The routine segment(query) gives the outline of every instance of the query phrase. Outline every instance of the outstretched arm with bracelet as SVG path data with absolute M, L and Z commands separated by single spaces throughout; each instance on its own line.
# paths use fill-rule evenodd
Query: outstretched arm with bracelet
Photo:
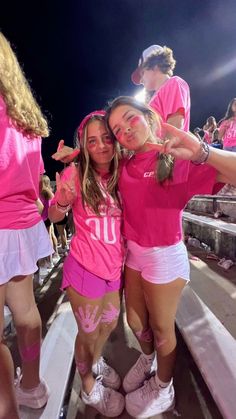
M 62 220 L 67 212 L 69 211 L 77 195 L 76 192 L 76 184 L 77 170 L 74 164 L 72 163 L 71 167 L 67 169 L 70 171 L 70 177 L 66 180 L 62 178 L 59 173 L 56 173 L 56 184 L 57 190 L 54 198 L 52 204 L 49 209 L 49 217 L 51 221 L 55 223 Z

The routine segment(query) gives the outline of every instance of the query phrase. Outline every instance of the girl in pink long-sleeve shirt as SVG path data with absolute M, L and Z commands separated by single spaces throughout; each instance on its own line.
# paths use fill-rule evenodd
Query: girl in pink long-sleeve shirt
M 41 136 L 48 137 L 48 126 L 32 94 L 14 53 L 4 35 L 0 32 L 0 177 L 1 181 L 0 196 L 0 335 L 0 369 L 1 373 L 0 386 L 0 402 L 2 417 L 14 419 L 18 418 L 17 404 L 37 408 L 41 407 L 47 402 L 48 396 L 47 384 L 39 377 L 40 348 L 41 342 L 41 319 L 34 299 L 32 274 L 37 270 L 37 260 L 51 254 L 51 247 L 47 232 L 36 205 L 39 194 L 39 181 L 40 175 L 43 171 L 43 163 L 41 155 Z M 17 333 L 18 345 L 22 363 L 22 376 L 19 376 L 14 390 L 13 374 L 13 365 L 9 350 L 2 341 L 4 322 L 3 307 L 6 303 L 12 312 Z

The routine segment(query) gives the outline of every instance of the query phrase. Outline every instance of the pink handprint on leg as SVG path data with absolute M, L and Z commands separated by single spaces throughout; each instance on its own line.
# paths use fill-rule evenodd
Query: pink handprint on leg
M 95 319 L 99 306 L 95 306 L 94 309 L 90 304 L 86 304 L 84 312 L 83 307 L 78 307 L 78 309 L 75 313 L 75 315 L 80 323 L 82 329 L 85 333 L 89 333 L 94 332 L 94 331 L 100 322 L 101 318 L 101 316 L 100 315 L 96 321 L 95 320 Z
M 76 365 L 78 370 L 81 375 L 85 375 L 87 374 L 89 370 L 88 363 L 86 361 L 82 361 L 76 360 Z
M 114 305 L 110 302 L 109 301 L 108 306 L 111 308 L 107 310 L 104 309 L 102 313 L 101 323 L 111 323 L 119 317 L 120 310 L 113 306 Z

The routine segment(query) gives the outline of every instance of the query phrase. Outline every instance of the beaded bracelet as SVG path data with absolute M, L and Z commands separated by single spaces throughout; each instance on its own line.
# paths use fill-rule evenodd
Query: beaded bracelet
M 196 160 L 192 160 L 192 163 L 195 165 L 199 165 L 203 164 L 208 160 L 209 154 L 210 149 L 208 144 L 202 141 L 200 141 L 200 145 L 201 147 L 199 153 L 199 154 Z
M 56 207 L 59 212 L 63 213 L 67 213 L 70 209 L 70 204 L 64 205 L 62 205 L 58 202 L 56 202 Z

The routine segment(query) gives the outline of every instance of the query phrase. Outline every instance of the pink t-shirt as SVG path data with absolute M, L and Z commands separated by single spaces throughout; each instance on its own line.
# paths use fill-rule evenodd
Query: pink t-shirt
M 28 138 L 14 127 L 10 119 L 7 114 L 6 107 L 4 100 L 0 96 L 0 177 L 1 181 L 0 196 L 0 229 L 23 229 L 28 228 L 38 223 L 41 219 L 35 203 L 38 197 L 39 191 L 39 179 L 40 175 L 43 171 L 43 163 L 41 155 L 41 138 Z
M 183 114 L 184 118 L 183 130 L 188 132 L 190 123 L 190 93 L 188 84 L 181 78 L 177 76 L 173 76 L 166 81 L 154 94 L 149 104 L 161 117 L 164 122 L 167 122 L 168 118 L 176 112 L 181 110 Z
M 206 131 L 205 130 L 203 139 L 206 143 L 211 144 L 213 139 L 213 133 L 208 131 Z
M 117 280 L 121 277 L 124 255 L 124 242 L 121 233 L 122 212 L 112 197 L 106 191 L 106 187 L 107 179 L 104 178 L 100 180 L 100 186 L 105 199 L 105 204 L 100 206 L 100 212 L 101 216 L 97 216 L 87 205 L 83 206 L 79 181 L 78 177 L 76 186 L 77 194 L 76 198 L 72 206 L 73 216 L 75 227 L 75 233 L 72 239 L 70 247 L 70 251 L 72 255 L 84 268 L 100 277 L 110 281 Z M 70 166 L 62 173 L 62 179 L 68 180 L 71 176 L 72 172 Z M 57 201 L 57 191 L 53 199 L 52 204 Z
M 226 126 L 227 128 L 223 137 L 223 146 L 225 147 L 229 147 L 236 146 L 236 118 L 229 120 L 225 120 L 221 123 L 219 128 L 220 130 Z
M 40 193 L 40 199 L 44 207 L 41 216 L 44 222 L 45 221 L 48 219 L 48 211 L 50 206 L 52 202 L 52 197 L 51 199 L 47 199 L 42 195 Z
M 124 162 L 121 168 L 119 184 L 119 188 L 122 198 L 124 217 L 124 228 L 123 232 L 126 239 L 131 240 L 145 247 L 165 246 L 172 245 L 178 242 L 182 239 L 182 212 L 188 201 L 196 194 L 212 194 L 216 180 L 216 170 L 208 165 L 201 165 L 197 166 L 187 161 L 180 160 L 176 160 L 174 169 L 173 180 L 169 180 L 162 186 L 156 180 L 155 175 L 157 156 L 156 151 L 150 151 L 145 153 L 139 153 Z M 214 193 L 222 188 L 223 184 L 217 184 Z

